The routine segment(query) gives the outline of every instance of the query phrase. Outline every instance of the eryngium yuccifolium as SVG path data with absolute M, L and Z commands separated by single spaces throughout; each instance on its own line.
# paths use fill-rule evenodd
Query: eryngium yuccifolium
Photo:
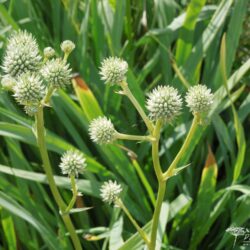
M 165 122 L 169 122 L 173 121 L 176 116 L 179 115 L 182 107 L 182 99 L 177 90 L 174 88 L 170 86 L 158 86 L 158 87 L 154 89 L 150 94 L 149 92 L 148 98 L 146 104 L 146 106 L 149 111 L 149 116 L 151 120 L 155 121 L 159 119 L 163 120 Z
M 59 58 L 55 58 L 57 59 L 52 59 L 46 62 L 44 66 L 42 67 L 41 72 L 42 75 L 44 79 L 48 86 L 49 85 L 53 86 L 56 88 L 62 88 L 71 83 L 71 69 L 70 69 L 68 64 L 61 59 Z
M 69 54 L 75 49 L 75 45 L 72 41 L 68 40 L 66 40 L 61 43 L 61 48 L 64 53 Z
M 1 81 L 1 83 L 2 87 L 6 90 L 13 90 L 13 89 L 16 84 L 16 80 L 12 77 L 9 75 L 4 75 Z
M 63 174 L 78 176 L 78 173 L 82 173 L 86 167 L 86 160 L 83 154 L 77 150 L 68 150 L 63 154 L 61 158 L 61 162 L 59 166 L 61 169 Z
M 32 116 L 36 114 L 38 110 L 39 106 L 38 104 L 34 104 L 36 105 L 32 105 L 24 106 L 24 109 L 25 113 L 29 115 L 30 116 Z
M 48 47 L 44 48 L 44 52 L 43 50 L 44 54 L 44 57 L 48 59 L 54 56 L 55 54 L 55 50 L 51 47 Z
M 108 144 L 113 142 L 116 138 L 116 133 L 117 133 L 112 122 L 106 117 L 98 117 L 91 122 L 89 129 L 89 133 L 92 140 L 98 144 L 102 145 L 103 144 Z
M 100 191 L 100 195 L 103 201 L 108 203 L 110 204 L 115 202 L 119 197 L 121 192 L 122 192 L 122 188 L 120 184 L 118 184 L 116 183 L 118 182 L 109 180 L 110 181 L 104 182 L 104 183 L 101 187 Z
M 193 113 L 201 113 L 209 111 L 213 102 L 213 94 L 211 93 L 211 89 L 209 89 L 204 85 L 197 85 L 190 88 L 189 89 L 185 97 L 187 105 Z
M 23 73 L 30 71 L 32 72 L 36 71 L 40 68 L 41 64 L 41 57 L 39 53 L 39 49 L 36 41 L 33 36 L 25 31 L 18 31 L 13 34 L 8 40 L 5 55 L 3 59 L 3 71 L 7 74 L 11 75 L 13 77 L 19 76 Z
M 27 72 L 18 77 L 16 85 L 14 87 L 14 96 L 18 103 L 22 105 L 29 106 L 35 106 L 40 103 L 40 102 L 45 95 L 45 87 L 40 77 L 36 74 Z
M 118 84 L 126 79 L 126 74 L 128 70 L 128 66 L 127 62 L 117 57 L 110 57 L 105 59 L 104 59 L 101 65 L 100 70 L 101 79 L 105 81 L 105 83 L 108 83 L 112 85 L 117 84 Z

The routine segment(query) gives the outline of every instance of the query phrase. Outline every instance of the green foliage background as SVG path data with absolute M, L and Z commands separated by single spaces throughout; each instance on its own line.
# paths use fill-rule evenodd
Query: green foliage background
M 69 58 L 74 71 L 79 74 L 71 88 L 58 92 L 53 98 L 52 109 L 46 109 L 47 142 L 57 182 L 65 199 L 69 201 L 71 196 L 68 178 L 62 177 L 58 167 L 60 155 L 69 148 L 75 147 L 85 152 L 88 162 L 88 173 L 80 177 L 78 186 L 85 196 L 78 198 L 77 207 L 92 206 L 91 210 L 73 215 L 73 220 L 81 235 L 84 249 L 137 249 L 142 249 L 142 243 L 131 224 L 120 210 L 103 204 L 99 198 L 99 186 L 105 180 L 111 178 L 121 182 L 125 190 L 124 199 L 126 205 L 139 223 L 149 229 L 157 184 L 152 165 L 149 143 L 137 144 L 133 142 L 118 143 L 130 149 L 129 154 L 118 145 L 102 147 L 93 144 L 88 137 L 88 125 L 90 120 L 102 114 L 109 116 L 119 131 L 134 134 L 142 134 L 147 130 L 128 100 L 115 93 L 116 89 L 104 85 L 97 74 L 102 58 L 112 55 L 122 57 L 129 62 L 128 83 L 134 94 L 142 105 L 148 92 L 159 83 L 173 85 L 184 95 L 187 87 L 200 82 L 210 87 L 215 93 L 215 105 L 208 119 L 208 126 L 198 130 L 191 146 L 182 160 L 182 165 L 191 164 L 188 168 L 170 180 L 167 185 L 167 193 L 160 220 L 162 230 L 157 237 L 160 242 L 163 238 L 163 249 L 231 249 L 235 238 L 224 231 L 231 226 L 241 226 L 250 229 L 249 144 L 250 109 L 249 76 L 250 61 L 249 56 L 249 2 L 245 0 L 194 0 L 190 1 L 152 0 L 84 0 L 12 0 L 0 2 L 0 41 L 2 57 L 6 40 L 11 31 L 18 29 L 26 29 L 36 37 L 41 49 L 50 45 L 60 54 L 60 42 L 66 38 L 76 42 L 76 49 Z M 72 249 L 69 239 L 65 238 L 65 229 L 46 183 L 32 130 L 33 121 L 18 107 L 10 94 L 1 90 L 0 99 L 0 249 Z M 161 164 L 166 169 L 180 148 L 192 118 L 185 107 L 182 116 L 174 124 L 165 127 L 161 141 Z M 239 237 L 238 244 L 243 240 Z

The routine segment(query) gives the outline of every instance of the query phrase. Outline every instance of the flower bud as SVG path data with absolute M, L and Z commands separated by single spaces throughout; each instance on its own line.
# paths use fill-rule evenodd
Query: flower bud
M 44 57 L 47 59 L 49 59 L 55 55 L 55 50 L 51 47 L 48 47 L 44 48 Z
M 105 81 L 105 83 L 108 83 L 112 85 L 118 84 L 123 81 L 126 80 L 126 74 L 128 70 L 128 66 L 127 62 L 119 58 L 115 57 L 111 57 L 104 59 L 104 60 L 101 65 L 100 70 L 101 79 Z
M 175 88 L 168 86 L 158 86 L 158 87 L 154 89 L 150 94 L 149 92 L 148 98 L 146 104 L 146 106 L 149 111 L 149 116 L 151 120 L 155 121 L 160 119 L 165 122 L 169 122 L 173 121 L 176 116 L 179 115 L 182 107 L 182 101 L 181 97 L 178 93 L 178 92 Z
M 30 105 L 24 106 L 24 110 L 27 115 L 32 116 L 33 116 L 38 112 L 39 104 L 33 104 L 35 105 Z
M 61 162 L 59 166 L 61 169 L 63 174 L 66 174 L 70 176 L 72 175 L 77 177 L 78 175 L 78 173 L 82 173 L 85 170 L 86 166 L 86 160 L 83 154 L 77 150 L 69 150 L 65 152 L 61 158 Z
M 41 63 L 41 58 L 38 47 L 37 43 L 33 36 L 25 31 L 18 31 L 13 34 L 8 40 L 5 55 L 3 59 L 3 71 L 7 74 L 13 77 L 16 77 L 27 71 L 34 72 L 40 69 Z
M 100 195 L 103 201 L 108 203 L 110 204 L 115 203 L 115 201 L 119 198 L 121 191 L 122 193 L 122 188 L 120 184 L 118 184 L 116 183 L 118 182 L 109 180 L 108 182 L 103 182 L 105 183 L 101 186 L 100 193 L 101 191 Z
M 42 82 L 40 77 L 36 74 L 27 72 L 18 77 L 16 85 L 14 87 L 14 96 L 16 100 L 16 101 L 22 105 L 29 106 L 37 106 L 45 95 L 45 87 Z
M 209 89 L 204 85 L 197 85 L 190 88 L 189 89 L 185 97 L 187 105 L 194 114 L 197 113 L 201 113 L 208 112 L 210 109 L 213 102 L 213 94 L 211 93 L 211 89 Z
M 91 122 L 89 129 L 89 133 L 92 140 L 98 144 L 102 145 L 103 144 L 107 144 L 112 143 L 115 139 L 116 141 L 116 133 L 117 133 L 112 122 L 106 117 L 98 117 Z
M 2 78 L 1 83 L 2 87 L 6 90 L 12 91 L 14 87 L 16 84 L 16 80 L 12 77 L 9 75 L 4 75 Z
M 63 88 L 71 83 L 71 70 L 69 67 L 69 65 L 59 58 L 55 59 L 52 59 L 46 62 L 44 66 L 43 66 L 41 70 L 41 74 L 43 77 L 43 78 L 47 84 L 48 85 L 54 86 L 56 88 Z
M 66 54 L 70 54 L 75 48 L 75 44 L 71 41 L 70 40 L 66 40 L 61 43 L 61 47 L 62 51 Z

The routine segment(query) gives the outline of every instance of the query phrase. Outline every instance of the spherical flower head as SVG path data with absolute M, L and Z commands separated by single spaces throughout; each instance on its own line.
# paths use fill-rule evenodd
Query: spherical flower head
M 18 31 L 13 34 L 8 40 L 5 55 L 3 59 L 3 71 L 7 74 L 13 77 L 16 77 L 24 73 L 29 71 L 34 72 L 38 71 L 41 65 L 41 57 L 39 53 L 39 49 L 36 41 L 33 36 L 29 33 L 25 31 Z
M 213 94 L 211 93 L 211 89 L 209 89 L 204 85 L 197 85 L 190 88 L 189 89 L 186 95 L 186 101 L 187 105 L 194 114 L 199 113 L 204 113 L 209 111 L 213 102 Z
M 149 116 L 151 120 L 155 121 L 160 119 L 165 122 L 169 122 L 173 121 L 176 116 L 179 115 L 182 107 L 182 99 L 177 90 L 174 88 L 170 86 L 158 86 L 158 87 L 154 89 L 150 94 L 149 92 L 148 98 L 146 104 L 146 106 L 149 111 Z
M 61 158 L 61 162 L 59 166 L 61 169 L 63 174 L 66 174 L 70 176 L 72 175 L 74 176 L 78 176 L 78 173 L 82 173 L 85 170 L 86 166 L 86 160 L 83 154 L 77 150 L 69 150 L 65 152 Z
M 123 81 L 126 80 L 126 74 L 128 70 L 128 66 L 127 62 L 119 58 L 115 57 L 111 57 L 104 59 L 104 60 L 101 65 L 100 71 L 101 79 L 105 81 L 105 83 L 108 83 L 112 85 L 118 84 Z
M 64 53 L 69 54 L 75 49 L 75 45 L 72 41 L 68 40 L 66 40 L 61 43 L 61 48 Z
M 100 195 L 103 201 L 108 203 L 111 204 L 116 202 L 116 201 L 119 197 L 122 191 L 122 186 L 115 181 L 108 180 L 110 181 L 104 182 L 104 183 L 101 187 L 100 191 Z
M 14 87 L 16 84 L 16 80 L 12 77 L 9 75 L 5 75 L 2 77 L 1 84 L 3 88 L 3 89 L 12 91 Z
M 43 98 L 45 95 L 45 87 L 40 77 L 36 74 L 27 72 L 18 77 L 16 85 L 14 87 L 14 96 L 18 103 L 22 105 L 29 106 L 37 106 Z
M 52 59 L 46 62 L 44 66 L 43 66 L 41 70 L 41 74 L 43 78 L 47 84 L 48 85 L 54 86 L 56 88 L 63 88 L 71 83 L 71 69 L 70 69 L 68 64 L 61 59 L 59 58 L 55 58 L 57 59 Z
M 51 47 L 48 47 L 44 48 L 43 54 L 44 52 L 44 57 L 48 59 L 52 58 L 55 54 L 55 50 Z
M 89 129 L 89 133 L 92 140 L 98 144 L 102 145 L 103 144 L 107 144 L 112 143 L 115 139 L 116 141 L 116 133 L 117 133 L 112 122 L 106 117 L 98 117 L 91 122 Z

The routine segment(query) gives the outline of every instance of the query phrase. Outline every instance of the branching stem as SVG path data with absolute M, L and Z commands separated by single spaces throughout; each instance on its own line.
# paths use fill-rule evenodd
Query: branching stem
M 43 163 L 44 170 L 46 174 L 49 186 L 53 196 L 59 208 L 62 213 L 62 218 L 69 233 L 71 237 L 73 243 L 76 250 L 82 250 L 81 244 L 71 220 L 68 214 L 64 214 L 64 212 L 67 206 L 63 200 L 56 185 L 54 178 L 47 150 L 45 139 L 44 117 L 43 116 L 43 106 L 40 106 L 37 113 L 35 118 L 36 120 L 36 130 L 37 142 Z

